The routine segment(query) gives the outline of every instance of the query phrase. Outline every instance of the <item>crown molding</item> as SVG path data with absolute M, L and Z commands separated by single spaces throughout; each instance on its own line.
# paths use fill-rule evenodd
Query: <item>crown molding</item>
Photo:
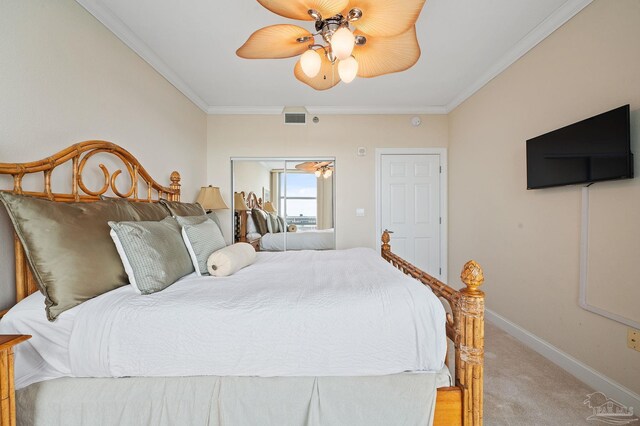
M 283 113 L 284 106 L 209 106 L 206 112 L 210 115 L 278 115 Z
M 393 107 L 322 106 L 307 106 L 309 114 L 350 114 L 354 115 L 377 114 L 401 115 L 410 114 L 448 114 L 492 80 L 592 2 L 594 0 L 568 0 L 518 42 L 477 80 L 459 93 L 454 99 L 445 106 Z M 211 115 L 270 115 L 281 114 L 284 106 L 210 106 L 145 43 L 111 11 L 97 0 L 75 0 L 153 68 L 204 112 Z
M 204 100 L 177 74 L 145 43 L 109 9 L 101 4 L 96 0 L 75 0 L 78 3 L 106 27 L 124 43 L 144 60 L 156 71 L 199 108 L 207 113 L 208 106 Z
M 452 111 L 460 105 L 506 69 L 518 60 L 591 3 L 594 0 L 568 0 L 553 13 L 520 40 L 476 81 L 458 94 L 446 107 L 447 113 Z
M 323 114 L 327 115 L 332 114 L 371 115 L 375 115 L 379 114 L 384 115 L 401 115 L 422 114 L 439 115 L 448 113 L 445 106 L 428 106 L 406 107 L 381 107 L 373 106 L 369 107 L 347 106 L 308 106 L 307 109 L 310 114 Z
M 400 107 L 367 107 L 345 106 L 306 106 L 307 112 L 313 115 L 317 114 L 328 115 L 400 115 L 423 114 L 435 115 L 448 114 L 445 106 Z M 211 106 L 207 109 L 207 113 L 211 115 L 278 115 L 283 113 L 284 106 Z

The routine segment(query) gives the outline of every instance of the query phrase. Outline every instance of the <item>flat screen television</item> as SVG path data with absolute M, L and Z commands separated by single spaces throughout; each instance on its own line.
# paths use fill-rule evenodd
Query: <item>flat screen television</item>
M 633 155 L 630 148 L 630 106 L 626 105 L 528 140 L 526 144 L 527 160 L 527 189 L 534 189 L 566 185 L 591 183 L 601 181 L 633 178 Z

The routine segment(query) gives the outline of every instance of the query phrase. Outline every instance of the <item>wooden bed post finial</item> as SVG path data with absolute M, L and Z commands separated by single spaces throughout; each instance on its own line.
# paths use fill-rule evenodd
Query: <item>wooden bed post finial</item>
M 181 178 L 179 172 L 175 171 L 173 171 L 170 176 L 170 179 L 171 183 L 170 188 L 177 191 L 177 193 L 173 194 L 170 195 L 170 200 L 173 201 L 180 201 L 180 189 L 181 185 L 180 182 Z
M 461 278 L 466 287 L 460 291 L 460 298 L 457 309 L 459 313 L 457 326 L 460 333 L 460 352 L 456 360 L 456 380 L 463 388 L 463 425 L 469 425 L 478 426 L 482 425 L 483 409 L 483 373 L 484 351 L 484 327 L 485 293 L 478 288 L 484 283 L 483 270 L 477 262 L 471 260 L 464 265 L 461 274 Z
M 483 284 L 484 280 L 483 271 L 481 267 L 478 263 L 473 260 L 469 260 L 464 266 L 461 273 L 461 280 L 467 287 L 466 292 L 472 294 L 480 292 L 479 287 Z
M 381 250 L 383 256 L 385 252 L 389 252 L 391 249 L 389 242 L 390 242 L 390 232 L 392 232 L 385 229 L 382 234 L 381 239 L 382 243 Z

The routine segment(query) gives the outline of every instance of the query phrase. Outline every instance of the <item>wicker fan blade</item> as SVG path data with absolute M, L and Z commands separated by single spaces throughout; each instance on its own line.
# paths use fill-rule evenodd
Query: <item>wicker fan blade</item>
M 312 37 L 312 34 L 307 30 L 298 26 L 285 24 L 269 26 L 258 30 L 252 34 L 246 42 L 237 50 L 236 54 L 240 57 L 248 59 L 275 59 L 292 57 L 304 53 L 308 48 L 309 43 L 305 42 L 301 43 L 296 40 L 301 37 Z
M 321 67 L 318 75 L 310 79 L 303 71 L 299 59 L 297 62 L 294 69 L 294 76 L 300 81 L 319 91 L 332 88 L 340 82 L 340 78 L 338 72 L 337 65 L 332 65 L 322 50 L 320 48 L 321 63 Z
M 345 8 L 350 0 L 258 0 L 259 3 L 269 10 L 277 14 L 288 18 L 300 20 L 314 20 L 308 13 L 308 10 L 312 9 L 317 11 L 325 18 L 333 16 L 339 13 Z
M 403 71 L 413 66 L 418 60 L 421 54 L 416 35 L 415 27 L 411 27 L 408 31 L 399 35 L 391 37 L 379 37 L 367 36 L 367 44 L 355 47 L 353 55 L 359 63 L 358 76 L 366 78 L 374 77 L 386 74 Z
M 332 164 L 332 162 L 306 162 L 295 165 L 295 168 L 300 170 L 309 171 L 313 172 L 314 171 L 323 167 L 327 167 L 329 169 L 333 169 Z
M 344 17 L 353 8 L 359 8 L 362 12 L 362 17 L 351 24 L 367 36 L 394 36 L 405 32 L 414 26 L 426 0 L 350 0 L 348 7 L 342 11 Z
M 294 167 L 297 169 L 307 171 L 315 171 L 316 169 L 316 163 L 314 162 L 305 162 L 303 163 L 298 164 Z

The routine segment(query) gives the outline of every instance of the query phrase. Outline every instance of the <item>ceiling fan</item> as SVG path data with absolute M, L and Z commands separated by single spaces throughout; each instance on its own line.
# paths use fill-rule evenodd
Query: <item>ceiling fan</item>
M 414 25 L 426 0 L 257 0 L 267 9 L 283 17 L 314 22 L 315 34 L 299 26 L 287 24 L 272 25 L 256 31 L 249 38 L 236 52 L 239 57 L 250 59 L 279 59 L 302 55 L 294 67 L 294 75 L 300 81 L 317 90 L 325 90 L 333 87 L 341 81 L 349 83 L 357 76 L 367 78 L 403 71 L 413 66 L 421 56 Z M 316 37 L 320 37 L 320 43 L 316 43 Z
M 306 162 L 298 164 L 295 167 L 296 169 L 309 172 L 313 172 L 319 179 L 320 177 L 329 178 L 333 173 L 333 162 L 324 162 Z

